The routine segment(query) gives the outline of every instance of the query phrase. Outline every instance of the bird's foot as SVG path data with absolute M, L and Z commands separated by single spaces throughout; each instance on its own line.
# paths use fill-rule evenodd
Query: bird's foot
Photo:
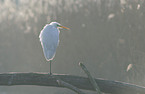
M 48 73 L 48 75 L 52 76 L 53 74 L 52 73 Z

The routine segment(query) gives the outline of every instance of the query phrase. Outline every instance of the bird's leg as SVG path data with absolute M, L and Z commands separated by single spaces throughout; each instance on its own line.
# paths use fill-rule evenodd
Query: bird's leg
M 50 75 L 52 75 L 51 70 L 51 64 L 52 60 L 50 60 L 49 64 L 50 62 Z

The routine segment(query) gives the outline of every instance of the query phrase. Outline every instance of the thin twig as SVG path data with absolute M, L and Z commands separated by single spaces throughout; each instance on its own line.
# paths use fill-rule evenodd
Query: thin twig
M 70 89 L 79 94 L 86 94 L 80 90 L 76 87 L 70 84 L 59 79 L 57 81 L 59 85 L 64 87 Z
M 96 82 L 92 77 L 90 73 L 85 66 L 86 65 L 84 65 L 80 62 L 79 64 L 84 71 L 87 75 L 90 81 L 93 86 L 94 89 L 96 90 L 97 94 L 101 94 L 101 92 L 99 88 L 99 87 Z

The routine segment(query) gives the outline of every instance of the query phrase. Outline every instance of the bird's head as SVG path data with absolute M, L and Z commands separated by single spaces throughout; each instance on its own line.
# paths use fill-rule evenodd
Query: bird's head
M 69 28 L 62 26 L 60 23 L 56 22 L 51 22 L 50 25 L 52 25 L 57 28 L 62 28 L 69 29 Z

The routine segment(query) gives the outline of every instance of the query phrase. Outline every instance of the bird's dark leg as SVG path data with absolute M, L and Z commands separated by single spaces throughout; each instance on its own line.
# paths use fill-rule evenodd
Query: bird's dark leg
M 52 60 L 50 60 L 50 75 L 52 75 L 51 70 L 51 64 Z

